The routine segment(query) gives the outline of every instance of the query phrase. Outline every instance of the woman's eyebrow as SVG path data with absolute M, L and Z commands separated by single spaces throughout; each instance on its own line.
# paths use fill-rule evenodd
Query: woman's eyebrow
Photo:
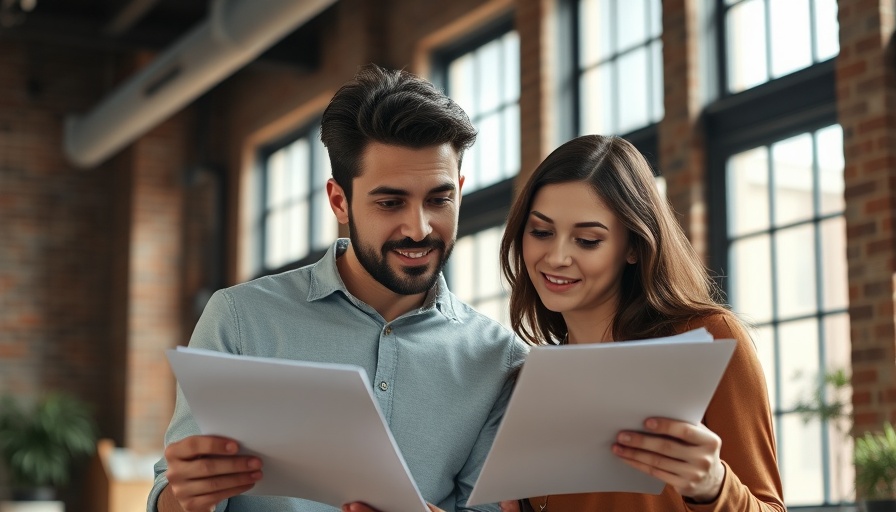
M 603 229 L 609 232 L 609 228 L 604 224 L 600 222 L 596 221 L 588 221 L 586 222 L 581 222 L 574 224 L 574 227 L 579 228 L 586 228 L 595 227 Z M 554 223 L 553 219 L 533 209 L 530 213 L 532 216 L 536 217 L 545 222 L 552 224 Z

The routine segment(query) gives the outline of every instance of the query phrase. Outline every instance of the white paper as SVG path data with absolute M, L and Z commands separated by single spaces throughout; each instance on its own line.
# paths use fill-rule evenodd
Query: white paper
M 392 512 L 420 512 L 428 510 L 375 400 L 365 371 L 358 366 L 305 362 L 234 355 L 212 351 L 179 347 L 166 353 L 201 432 L 205 434 L 225 436 L 239 441 L 242 453 L 257 455 L 263 460 L 263 477 L 248 494 L 292 496 L 340 507 L 346 503 L 362 501 L 380 510 Z
M 472 505 L 547 495 L 611 491 L 659 494 L 664 485 L 661 481 L 632 468 L 617 458 L 610 449 L 621 430 L 643 431 L 643 421 L 649 417 L 667 417 L 697 424 L 702 418 L 736 345 L 735 340 L 716 340 L 703 328 L 676 336 L 635 342 L 591 344 L 533 348 L 528 355 L 492 447 L 468 501 Z

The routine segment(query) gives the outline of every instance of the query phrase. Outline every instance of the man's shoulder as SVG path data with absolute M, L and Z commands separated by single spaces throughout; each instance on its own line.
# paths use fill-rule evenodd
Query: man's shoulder
M 460 299 L 452 293 L 449 296 L 452 301 L 452 305 L 455 312 L 461 322 L 479 322 L 497 327 L 511 333 L 513 332 L 498 321 L 482 312 L 472 305 Z
M 462 329 L 468 332 L 473 332 L 490 338 L 500 343 L 508 344 L 520 347 L 524 349 L 528 346 L 508 327 L 497 320 L 480 311 L 473 306 L 463 301 L 452 294 L 450 296 L 453 301 L 453 308 Z
M 235 299 L 240 300 L 262 296 L 272 298 L 287 296 L 293 298 L 306 295 L 310 281 L 310 266 L 300 268 L 279 273 L 261 276 L 245 282 L 233 285 L 222 290 L 227 295 Z

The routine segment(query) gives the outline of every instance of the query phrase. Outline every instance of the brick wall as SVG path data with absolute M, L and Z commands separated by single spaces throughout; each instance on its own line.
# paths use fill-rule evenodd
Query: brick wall
M 0 39 L 0 393 L 9 393 L 23 400 L 32 400 L 48 390 L 65 390 L 85 400 L 94 408 L 101 435 L 132 447 L 157 449 L 170 415 L 169 398 L 174 386 L 160 350 L 182 342 L 181 275 L 183 236 L 183 172 L 195 143 L 189 114 L 177 116 L 107 163 L 93 169 L 76 169 L 65 159 L 62 149 L 63 122 L 68 114 L 88 111 L 119 81 L 133 71 L 135 61 L 128 55 Z M 80 474 L 66 497 L 68 511 L 81 510 L 76 487 L 83 481 Z
M 158 450 L 173 409 L 168 398 L 174 395 L 174 384 L 164 351 L 183 342 L 182 288 L 184 205 L 184 184 L 188 167 L 195 160 L 191 155 L 196 143 L 192 111 L 188 110 L 165 122 L 140 139 L 129 151 L 132 159 L 130 245 L 128 268 L 127 350 L 124 367 L 128 375 L 125 388 L 125 445 L 137 450 Z
M 896 70 L 893 65 L 894 8 L 892 0 L 840 0 L 840 53 L 836 66 L 838 114 L 844 133 L 847 240 L 855 425 L 857 432 L 879 428 L 882 420 L 896 421 L 896 330 L 894 326 L 894 214 L 896 210 Z
M 558 121 L 552 113 L 554 104 L 552 100 L 555 94 L 553 77 L 558 73 L 553 63 L 558 51 L 556 42 L 559 36 L 553 2 L 546 0 L 521 0 L 517 2 L 516 25 L 520 38 L 520 71 L 521 95 L 520 99 L 521 149 L 521 171 L 516 183 L 516 187 L 521 187 L 544 158 L 560 143 L 553 135 L 557 127 Z
M 108 267 L 111 261 L 112 245 L 107 235 L 110 222 L 110 169 L 106 167 L 85 171 L 72 168 L 62 154 L 62 121 L 67 113 L 83 109 L 103 93 L 105 71 L 115 60 L 104 56 L 87 59 L 76 51 L 33 43 L 25 44 L 0 39 L 0 394 L 8 393 L 27 402 L 50 390 L 66 390 L 91 404 L 105 433 L 111 429 L 113 418 L 107 374 L 110 340 L 106 316 L 110 303 Z M 79 505 L 68 495 L 71 511 Z
M 698 39 L 700 31 L 697 19 L 698 2 L 694 0 L 665 0 L 663 4 L 663 30 L 664 104 L 665 115 L 658 126 L 659 164 L 666 181 L 667 194 L 674 210 L 679 214 L 679 219 L 686 234 L 699 255 L 707 258 L 706 199 L 706 163 L 705 148 L 699 118 L 701 107 L 699 91 Z

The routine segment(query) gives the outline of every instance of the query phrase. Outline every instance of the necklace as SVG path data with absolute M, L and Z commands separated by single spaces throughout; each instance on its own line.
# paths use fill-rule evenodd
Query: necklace
M 539 512 L 544 512 L 546 509 L 549 497 L 549 495 L 546 495 L 542 504 L 540 505 L 539 506 Z

